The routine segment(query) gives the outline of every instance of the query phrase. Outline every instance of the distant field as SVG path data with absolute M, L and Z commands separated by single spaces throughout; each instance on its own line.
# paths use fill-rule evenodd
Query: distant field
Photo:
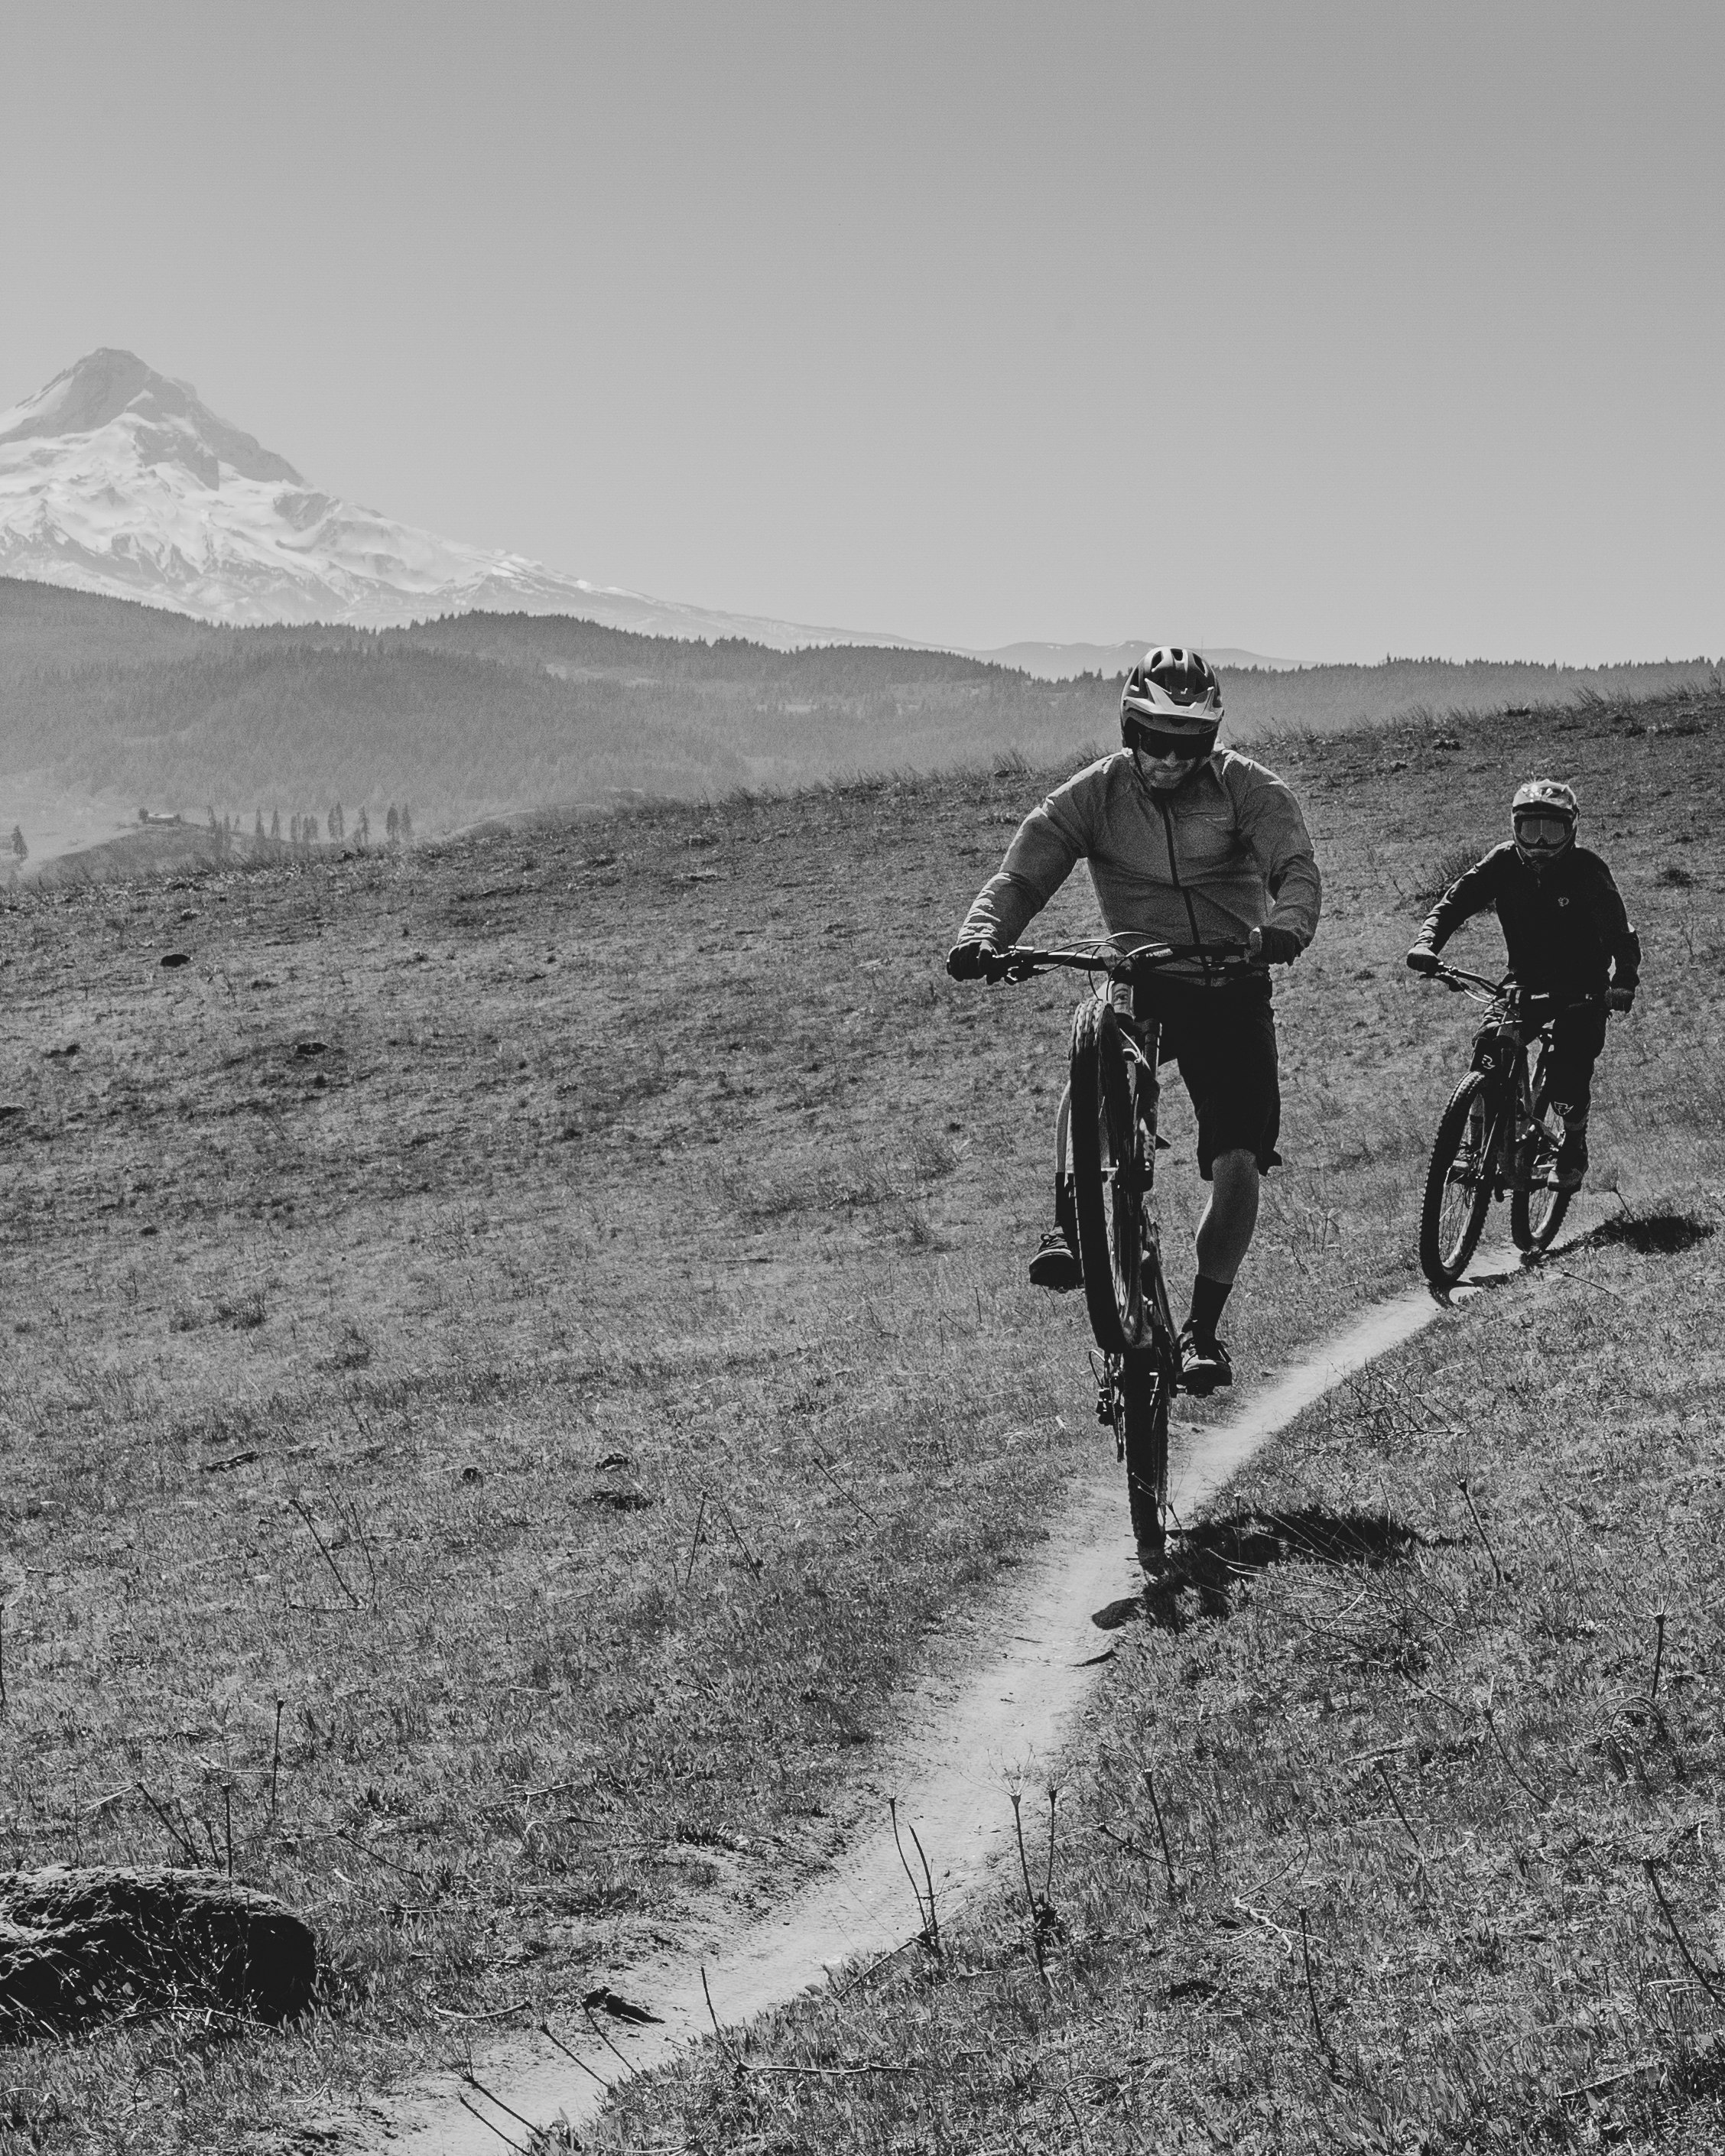
M 160 1861 L 173 1852 L 149 1800 L 215 1823 L 231 1800 L 238 1868 L 313 1918 L 332 1972 L 318 2017 L 298 2033 L 144 2025 L 11 2056 L 8 2129 L 42 2150 L 273 2149 L 480 2031 L 531 2025 L 640 1952 L 784 1891 L 872 1808 L 894 1691 L 922 1669 L 947 1613 L 1005 1582 L 1065 1480 L 1096 1452 L 1082 1317 L 1028 1290 L 1022 1265 L 1044 1215 L 1068 992 L 959 989 L 939 969 L 950 929 L 1051 773 L 1008 767 L 503 830 L 398 855 L 303 859 L 13 896 L 2 905 L 0 1486 L 6 1701 L 0 1810 L 12 1861 Z M 1720 1188 L 1721 708 L 1672 704 L 1615 725 L 1591 709 L 1541 720 L 1507 758 L 1493 721 L 1357 732 L 1282 757 L 1307 803 L 1329 886 L 1321 940 L 1281 988 L 1287 1155 L 1230 1316 L 1244 1388 L 1368 1298 L 1409 1279 L 1422 1152 L 1468 1034 L 1466 1009 L 1410 982 L 1399 962 L 1424 898 L 1466 844 L 1496 838 L 1509 783 L 1534 761 L 1574 778 L 1648 941 L 1649 987 L 1604 1066 L 1594 1181 L 1633 1204 Z M 1189 1126 L 1176 1098 L 1168 1194 L 1175 1250 L 1196 1195 Z M 1081 878 L 1048 923 L 1078 931 L 1090 917 Z
M 1223 677 L 1230 721 L 1243 738 L 1266 739 L 1301 732 L 1328 732 L 1394 720 L 1427 717 L 1440 722 L 1453 713 L 1502 717 L 1504 737 L 1513 738 L 1519 721 L 1591 696 L 1614 708 L 1687 692 L 1716 701 L 1724 690 L 1718 660 L 1702 659 L 1589 668 L 1482 661 L 1392 659 L 1373 666 L 1315 665 L 1294 670 L 1230 672 Z

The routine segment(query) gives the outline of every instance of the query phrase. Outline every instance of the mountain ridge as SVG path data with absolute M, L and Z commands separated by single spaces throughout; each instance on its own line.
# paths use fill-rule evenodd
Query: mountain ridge
M 562 613 L 635 633 L 711 641 L 735 636 L 779 650 L 845 644 L 956 652 L 1051 680 L 1125 670 L 1147 645 L 1025 641 L 990 650 L 706 608 L 575 577 L 515 553 L 490 552 L 408 526 L 316 487 L 292 463 L 203 404 L 192 382 L 160 374 L 128 349 L 104 346 L 0 415 L 0 574 L 166 608 L 195 619 L 232 626 L 336 625 L 393 629 L 449 612 Z M 1297 664 L 1228 649 L 1218 663 L 1277 670 Z
M 404 524 L 312 486 L 293 465 L 204 406 L 192 384 L 161 375 L 129 351 L 102 346 L 0 416 L 0 574 L 162 605 L 206 621 L 245 627 L 327 623 L 367 628 L 397 627 L 444 612 L 564 613 L 644 634 L 703 639 L 741 634 L 777 649 L 837 643 L 903 644 L 910 639 L 725 613 L 572 577 L 520 555 L 481 549 Z

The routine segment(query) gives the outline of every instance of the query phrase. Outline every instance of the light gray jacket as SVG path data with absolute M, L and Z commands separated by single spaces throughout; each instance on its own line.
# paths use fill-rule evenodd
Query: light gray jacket
M 1086 859 L 1103 921 L 1111 936 L 1153 938 L 1178 944 L 1245 942 L 1253 929 L 1270 923 L 1294 930 L 1305 947 L 1317 932 L 1322 881 L 1299 804 L 1286 783 L 1262 765 L 1230 750 L 1217 750 L 1173 793 L 1157 793 L 1142 780 L 1131 752 L 1123 749 L 1087 767 L 1055 791 L 1020 826 L 998 872 L 980 892 L 967 918 L 962 935 L 1009 947 L 1063 883 L 1078 859 Z M 1196 965 L 1168 969 L 1177 975 L 1199 973 Z

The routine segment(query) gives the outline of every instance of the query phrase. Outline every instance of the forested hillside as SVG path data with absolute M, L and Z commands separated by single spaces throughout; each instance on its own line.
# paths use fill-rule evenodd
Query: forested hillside
M 689 797 L 897 767 L 931 769 L 1017 752 L 1040 764 L 1068 764 L 1117 737 L 1117 681 L 1093 674 L 1055 682 L 952 653 L 876 646 L 830 646 L 785 652 L 735 639 L 711 644 L 634 634 L 571 617 L 466 613 L 380 633 L 331 627 L 218 629 L 157 608 L 15 580 L 0 580 L 0 778 L 31 772 L 70 793 L 239 823 L 330 812 L 411 800 L 422 832 L 499 812 L 607 799 L 629 789 Z M 1706 660 L 1601 670 L 1395 660 L 1380 666 L 1224 672 L 1230 735 L 1241 742 L 1427 711 L 1438 721 L 1456 709 L 1517 714 L 1590 690 L 1613 701 L 1660 694 L 1711 674 Z

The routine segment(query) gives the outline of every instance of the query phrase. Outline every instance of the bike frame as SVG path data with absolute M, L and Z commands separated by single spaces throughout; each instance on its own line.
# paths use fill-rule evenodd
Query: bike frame
M 1522 1170 L 1518 1157 L 1522 1142 L 1527 1137 L 1551 1134 L 1535 1111 L 1528 1055 L 1530 1047 L 1548 1047 L 1552 1022 L 1563 1009 L 1594 1007 L 1600 999 L 1585 997 L 1564 1004 L 1548 991 L 1527 989 L 1509 976 L 1495 982 L 1461 968 L 1440 966 L 1430 978 L 1487 1007 L 1475 1038 L 1472 1066 L 1488 1080 L 1487 1137 L 1481 1168 L 1491 1178 L 1494 1197 L 1500 1200 L 1519 1184 Z M 1494 1059 L 1482 1045 L 1488 1032 L 1495 1034 L 1510 1052 Z
M 1156 1152 L 1165 1146 L 1158 1128 L 1160 1094 L 1160 1022 L 1153 1013 L 1122 1019 L 1118 1030 L 1131 1083 L 1132 1122 L 1138 1155 L 1130 1168 L 1142 1203 L 1140 1216 L 1142 1283 L 1150 1314 L 1150 1340 L 1133 1353 L 1154 1363 L 1159 1383 L 1170 1398 L 1179 1383 L 1177 1340 L 1161 1260 L 1159 1226 L 1153 1204 Z M 1147 942 L 1122 952 L 1109 942 L 1057 951 L 1016 947 L 985 968 L 984 978 L 1019 982 L 1054 968 L 1083 971 L 1092 976 L 1091 992 L 1096 1000 L 1117 1005 L 1116 989 L 1147 985 L 1172 964 L 1197 960 L 1209 977 L 1238 978 L 1266 971 L 1244 945 L 1178 947 Z M 1097 1383 L 1096 1416 L 1116 1434 L 1117 1456 L 1126 1459 L 1124 1378 L 1126 1358 L 1097 1336 L 1103 1366 Z M 1063 1091 L 1056 1125 L 1057 1173 L 1066 1173 L 1070 1085 Z

